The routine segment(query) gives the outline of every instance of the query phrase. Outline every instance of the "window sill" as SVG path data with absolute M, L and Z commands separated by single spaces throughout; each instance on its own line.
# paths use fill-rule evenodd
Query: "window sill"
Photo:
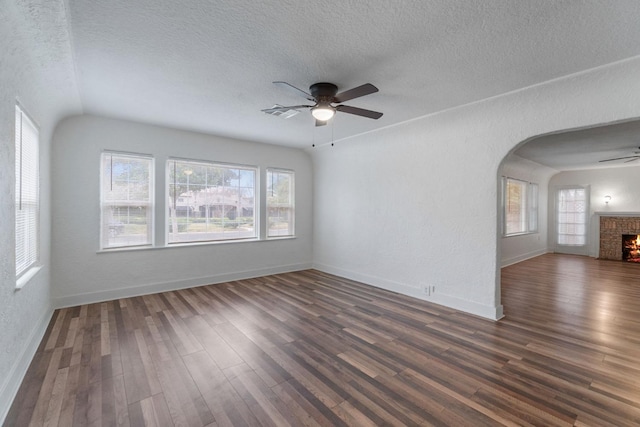
M 284 236 L 274 236 L 268 237 L 264 240 L 270 241 L 279 240 L 283 240 L 294 239 L 297 237 L 294 235 L 288 235 Z
M 522 236 L 539 234 L 539 232 L 537 231 L 532 231 L 534 232 L 530 232 L 514 233 L 510 234 L 506 235 L 506 234 L 502 236 L 503 238 L 516 237 Z
M 298 238 L 295 236 L 282 236 L 280 237 L 272 237 L 265 239 L 254 238 L 233 240 L 217 241 L 188 242 L 170 243 L 164 246 L 149 246 L 127 247 L 123 247 L 98 250 L 96 253 L 100 254 L 133 251 L 160 250 L 176 248 L 223 245 L 249 243 L 256 243 L 280 240 L 292 240 Z
M 258 238 L 246 238 L 244 239 L 223 240 L 219 241 L 204 241 L 182 242 L 175 242 L 169 243 L 163 247 L 156 247 L 156 249 L 160 249 L 182 247 L 204 246 L 215 245 L 221 245 L 238 243 L 257 242 L 262 241 Z
M 42 269 L 43 265 L 37 265 L 32 267 L 25 273 L 19 277 L 16 281 L 16 286 L 15 290 L 18 291 L 28 284 L 30 280 L 36 276 L 38 272 Z

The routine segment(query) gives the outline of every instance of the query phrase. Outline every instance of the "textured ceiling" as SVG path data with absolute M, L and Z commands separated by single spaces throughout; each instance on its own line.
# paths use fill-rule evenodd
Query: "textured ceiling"
M 84 112 L 257 141 L 300 147 L 339 139 L 588 69 L 640 54 L 640 3 L 636 0 L 549 1 L 424 0 L 414 1 L 382 0 L 371 2 L 351 0 L 66 0 L 77 72 Z M 303 89 L 318 81 L 334 82 L 342 91 L 370 81 L 381 91 L 345 104 L 384 112 L 384 116 L 377 121 L 340 113 L 332 125 L 316 129 L 308 110 L 287 120 L 259 112 L 275 104 L 294 105 L 305 101 L 270 83 L 281 79 Z
M 568 170 L 630 166 L 640 166 L 640 159 L 626 163 L 629 159 L 623 159 L 607 162 L 599 162 L 602 160 L 632 156 L 640 154 L 640 121 L 634 121 L 593 128 L 566 132 L 540 137 L 528 142 L 514 152 L 516 155 L 557 170 Z

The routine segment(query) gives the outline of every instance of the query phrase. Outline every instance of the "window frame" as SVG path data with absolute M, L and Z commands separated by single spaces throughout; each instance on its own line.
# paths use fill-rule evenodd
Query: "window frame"
M 295 202 L 295 171 L 287 169 L 277 168 L 266 168 L 266 182 L 265 186 L 266 198 L 266 216 L 265 220 L 266 236 L 267 239 L 278 239 L 295 237 L 295 219 L 296 215 Z M 289 226 L 290 232 L 287 234 L 278 234 L 270 235 L 270 216 L 269 212 L 270 210 L 269 197 L 268 193 L 270 188 L 269 175 L 274 173 L 281 174 L 286 174 L 290 176 L 290 183 L 288 209 L 290 209 L 290 217 Z
M 155 159 L 153 155 L 148 154 L 128 152 L 112 150 L 103 150 L 100 156 L 100 184 L 99 195 L 100 221 L 99 225 L 100 243 L 100 251 L 109 251 L 128 250 L 140 248 L 147 248 L 155 246 L 155 208 L 156 204 L 155 199 Z M 149 200 L 145 202 L 141 200 L 142 204 L 146 205 L 148 221 L 146 225 L 147 231 L 147 242 L 140 244 L 108 245 L 106 239 L 104 222 L 105 220 L 105 209 L 106 205 L 109 201 L 105 200 L 103 192 L 104 188 L 105 170 L 104 156 L 126 157 L 149 161 L 148 180 L 148 190 Z
M 197 159 L 174 157 L 169 157 L 166 162 L 165 169 L 165 198 L 166 202 L 165 206 L 166 218 L 164 227 L 165 233 L 165 247 L 187 246 L 209 244 L 219 244 L 237 242 L 255 241 L 260 240 L 260 226 L 261 216 L 259 211 L 260 207 L 260 202 L 259 198 L 261 185 L 259 181 L 260 169 L 258 166 Z M 233 237 L 214 239 L 210 238 L 191 240 L 172 240 L 172 234 L 171 229 L 173 218 L 171 214 L 171 206 L 172 202 L 171 189 L 171 185 L 175 183 L 171 178 L 171 162 L 177 162 L 196 167 L 200 166 L 227 169 L 234 169 L 245 170 L 253 172 L 253 235 L 244 237 Z M 179 195 L 174 195 L 174 198 L 178 199 Z M 178 217 L 176 214 L 176 221 Z
M 565 248 L 565 250 L 576 251 L 582 253 L 588 247 L 589 241 L 590 211 L 590 186 L 572 185 L 570 186 L 559 186 L 555 188 L 554 201 L 554 241 L 556 249 L 560 249 Z M 581 236 L 584 238 L 584 243 L 571 244 L 569 243 L 560 243 L 560 207 L 561 209 L 560 194 L 564 191 L 568 191 L 569 190 L 580 190 L 584 191 L 584 205 L 583 220 L 584 232 Z M 575 234 L 562 233 L 569 235 L 577 235 Z M 577 223 L 573 223 L 575 226 Z
M 538 233 L 539 227 L 539 184 L 512 177 L 502 176 L 502 183 L 502 237 L 508 237 L 519 236 Z M 508 214 L 507 210 L 509 206 L 509 197 L 508 186 L 510 181 L 516 182 L 521 185 L 524 190 L 524 195 L 521 200 L 520 207 L 522 217 L 520 221 L 523 226 L 523 231 L 507 232 L 507 220 Z
M 40 142 L 39 127 L 36 122 L 19 102 L 16 102 L 15 111 L 14 145 L 15 149 L 14 164 L 15 168 L 14 221 L 15 269 L 16 287 L 21 288 L 40 268 L 40 170 Z M 25 202 L 24 198 L 25 194 L 29 199 L 26 204 L 33 204 L 33 212 L 25 220 L 20 220 L 19 212 L 24 210 Z M 25 139 L 24 130 L 26 124 L 36 137 Z M 25 144 L 34 144 L 27 148 L 26 154 L 31 156 L 30 161 L 24 162 Z M 23 250 L 26 262 L 19 265 L 19 250 Z M 32 186 L 31 190 L 33 194 L 24 192 L 25 183 Z M 29 178 L 25 176 L 25 165 L 32 168 L 26 171 L 32 174 Z M 19 232 L 19 224 L 24 224 L 24 231 Z M 19 242 L 19 236 L 26 236 L 23 240 Z

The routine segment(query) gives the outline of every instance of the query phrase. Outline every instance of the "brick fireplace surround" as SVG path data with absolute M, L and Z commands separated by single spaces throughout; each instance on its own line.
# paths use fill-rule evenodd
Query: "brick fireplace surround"
M 640 234 L 640 215 L 638 216 L 600 216 L 600 238 L 599 259 L 622 260 L 622 234 Z

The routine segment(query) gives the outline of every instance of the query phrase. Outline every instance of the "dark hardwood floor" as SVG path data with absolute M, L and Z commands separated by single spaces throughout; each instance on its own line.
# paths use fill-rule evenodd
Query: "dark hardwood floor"
M 502 269 L 502 294 L 507 318 L 494 322 L 312 270 L 57 310 L 6 420 L 5 426 L 79 425 L 240 426 L 332 426 L 435 425 L 458 426 L 522 425 L 640 426 L 640 265 L 563 255 L 546 255 Z

